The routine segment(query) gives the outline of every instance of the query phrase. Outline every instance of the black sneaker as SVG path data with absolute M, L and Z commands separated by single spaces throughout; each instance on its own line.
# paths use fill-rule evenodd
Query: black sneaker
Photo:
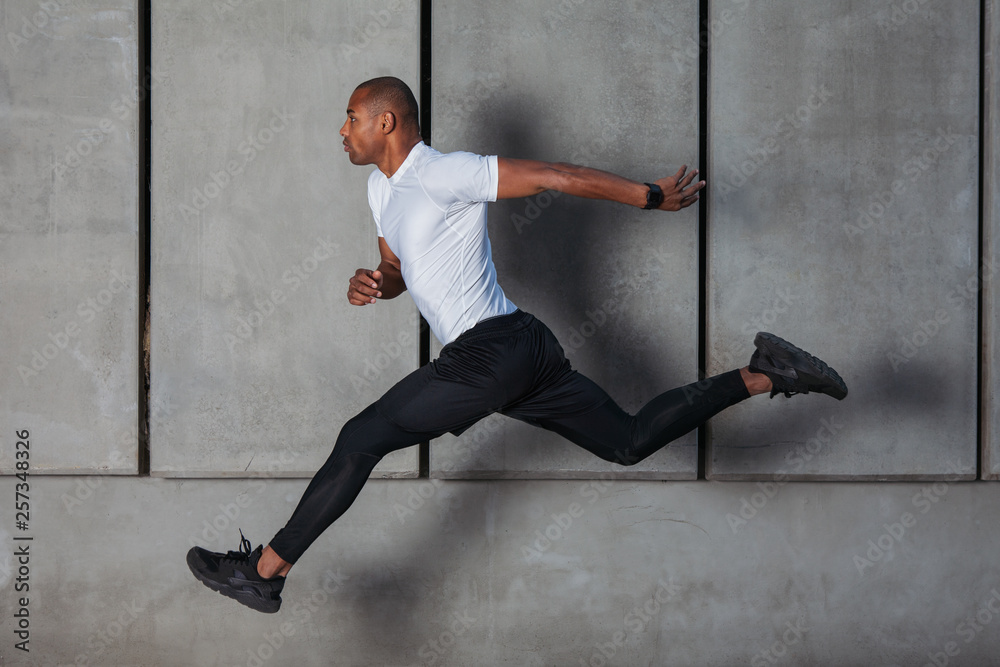
M 786 397 L 801 393 L 817 392 L 826 394 L 840 400 L 846 397 L 848 389 L 839 374 L 822 361 L 779 337 L 765 332 L 758 332 L 754 341 L 757 350 L 753 353 L 749 366 L 749 371 L 766 374 L 773 384 L 770 398 L 782 392 Z
M 192 547 L 187 554 L 187 562 L 194 576 L 208 587 L 253 609 L 265 613 L 276 613 L 282 604 L 280 594 L 286 577 L 275 577 L 271 579 L 264 579 L 257 573 L 257 565 L 262 552 L 263 544 L 251 551 L 251 543 L 243 535 L 241 530 L 240 552 L 230 551 L 226 554 L 211 552 L 200 547 Z

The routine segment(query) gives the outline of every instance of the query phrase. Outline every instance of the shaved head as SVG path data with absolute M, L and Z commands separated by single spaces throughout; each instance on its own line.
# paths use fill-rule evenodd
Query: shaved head
M 403 126 L 411 125 L 419 134 L 419 119 L 417 102 L 410 88 L 401 80 L 395 77 L 388 76 L 375 78 L 362 83 L 356 88 L 356 92 L 364 91 L 368 93 L 366 104 L 368 112 L 373 115 L 378 115 L 390 110 L 394 113 L 398 123 Z

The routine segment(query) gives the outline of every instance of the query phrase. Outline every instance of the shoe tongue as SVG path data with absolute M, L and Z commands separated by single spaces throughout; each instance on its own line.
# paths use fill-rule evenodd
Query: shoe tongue
M 262 555 L 262 551 L 263 545 L 257 545 L 259 546 L 248 555 L 248 559 L 250 563 L 256 565 Z

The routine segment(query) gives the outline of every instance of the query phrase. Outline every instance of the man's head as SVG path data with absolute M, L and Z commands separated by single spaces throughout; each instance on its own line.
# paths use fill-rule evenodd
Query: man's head
M 419 120 L 417 102 L 410 88 L 402 81 L 394 77 L 379 77 L 360 84 L 351 96 L 347 111 L 348 118 L 340 132 L 344 139 L 344 145 L 352 163 L 360 165 L 378 163 L 385 153 L 396 145 L 403 146 L 408 151 L 420 137 Z

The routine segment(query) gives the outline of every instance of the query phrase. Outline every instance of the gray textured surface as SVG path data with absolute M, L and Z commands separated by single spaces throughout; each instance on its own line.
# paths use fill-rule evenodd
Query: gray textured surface
M 245 665 L 262 644 L 266 665 L 428 665 L 436 652 L 436 665 L 600 665 L 601 649 L 613 654 L 608 665 L 705 665 L 768 664 L 761 652 L 774 649 L 788 665 L 921 665 L 953 643 L 953 664 L 992 665 L 1000 649 L 998 602 L 990 600 L 1000 588 L 996 511 L 1000 488 L 991 484 L 789 484 L 761 504 L 758 484 L 550 481 L 441 481 L 422 507 L 411 500 L 432 481 L 378 479 L 367 486 L 355 506 L 297 564 L 283 591 L 283 609 L 273 617 L 250 611 L 200 585 L 186 570 L 183 557 L 192 540 L 220 550 L 236 548 L 239 526 L 256 542 L 266 540 L 291 510 L 305 482 L 288 480 L 183 480 L 103 478 L 88 497 L 79 490 L 80 479 L 35 479 L 30 572 L 31 662 L 13 648 L 15 594 L 0 595 L 0 655 L 5 665 L 55 664 L 196 666 Z M 0 586 L 12 589 L 11 505 L 0 505 Z M 0 497 L 13 497 L 13 479 L 0 480 Z M 562 530 L 553 515 L 576 515 Z M 741 509 L 743 499 L 758 506 L 755 516 Z M 108 567 L 107 553 L 128 555 Z M 784 638 L 790 622 L 802 635 Z M 750 517 L 745 525 L 731 520 L 741 512 Z M 269 655 L 267 637 L 280 646 Z M 535 531 L 554 538 L 547 545 Z M 634 612 L 649 603 L 649 615 Z M 412 514 L 398 510 L 413 502 Z
M 997 336 L 1000 331 L 1000 315 L 996 303 L 997 291 L 993 283 L 995 263 L 1000 259 L 1000 170 L 997 162 L 1000 156 L 994 143 L 998 135 L 997 124 L 1000 119 L 1000 65 L 996 60 L 1000 52 L 998 48 L 1000 37 L 1000 4 L 991 0 L 986 3 L 986 40 L 984 46 L 984 145 L 983 240 L 984 244 L 983 303 L 983 398 L 984 402 L 983 421 L 983 477 L 991 479 L 1000 479 L 1000 390 L 997 384 L 1000 380 L 1000 357 Z
M 151 451 L 152 471 L 158 475 L 311 475 L 327 457 L 342 424 L 417 365 L 418 327 L 413 303 L 407 299 L 360 308 L 347 304 L 347 281 L 357 268 L 377 266 L 376 233 L 367 204 L 366 181 L 370 169 L 349 164 L 338 133 L 353 86 L 370 77 L 393 73 L 416 85 L 418 32 L 415 2 L 387 3 L 388 10 L 360 2 L 257 3 L 238 4 L 187 2 L 154 5 L 152 18 L 154 62 L 164 80 L 154 95 Z M 418 454 L 414 448 L 386 457 L 376 474 L 415 475 Z
M 134 472 L 137 468 L 138 325 L 138 259 L 136 115 L 130 106 L 137 86 L 135 2 L 103 2 L 102 11 L 94 13 L 71 3 L 18 1 L 0 6 L 0 314 L 0 337 L 5 352 L 0 356 L 0 437 L 13 446 L 0 449 L 0 472 L 14 469 L 13 431 L 29 429 L 37 444 L 30 461 L 35 472 Z
M 712 421 L 708 473 L 715 479 L 769 477 L 782 471 L 799 477 L 872 479 L 975 475 L 976 441 L 977 296 L 965 287 L 977 274 L 978 128 L 977 2 L 921 3 L 834 2 L 806 5 L 790 1 L 746 4 L 712 42 L 710 104 L 711 202 L 709 236 L 709 372 L 721 370 L 720 356 L 749 359 L 755 330 L 773 331 L 826 360 L 844 376 L 851 393 L 841 404 L 822 396 L 753 400 Z M 836 435 L 820 432 L 823 419 L 834 420 Z M 713 16 L 721 21 L 724 3 L 713 5 Z
M 679 56 L 697 33 L 697 6 L 690 3 L 627 3 L 627 10 L 611 12 L 601 3 L 520 1 L 485 5 L 454 2 L 434 3 L 433 77 L 434 81 L 432 144 L 441 151 L 464 150 L 510 157 L 575 162 L 646 181 L 674 173 L 682 163 L 698 166 L 698 63 Z M 596 381 L 626 410 L 635 411 L 656 394 L 697 379 L 697 212 L 653 213 L 614 204 L 542 194 L 529 200 L 511 200 L 491 205 L 489 231 L 501 286 L 514 303 L 543 320 L 558 338 L 573 366 Z M 696 436 L 689 435 L 628 470 L 605 462 L 550 433 L 498 416 L 461 437 L 446 436 L 431 443 L 431 474 L 442 477 L 579 477 L 601 472 L 665 479 L 695 477 L 697 467 Z

